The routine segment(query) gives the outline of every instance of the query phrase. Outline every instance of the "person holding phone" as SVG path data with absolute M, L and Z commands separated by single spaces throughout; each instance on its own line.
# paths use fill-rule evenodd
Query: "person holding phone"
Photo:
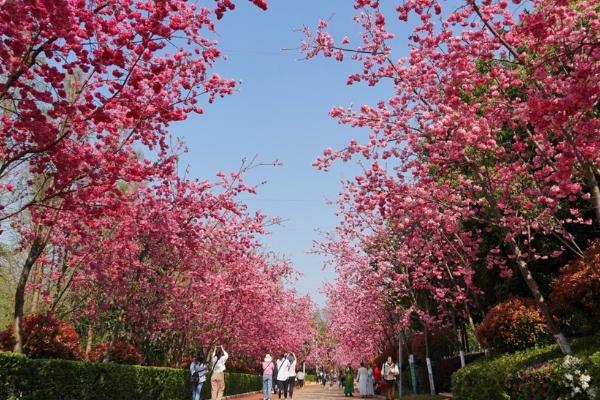
M 211 389 L 211 400 L 222 400 L 224 395 L 225 387 L 224 372 L 226 368 L 225 364 L 229 356 L 228 354 L 222 346 L 216 346 L 211 359 L 212 363 Z
M 281 395 L 283 394 L 285 399 L 289 398 L 288 397 L 288 387 L 289 371 L 290 363 L 288 359 L 288 353 L 283 353 L 281 358 L 277 360 L 277 366 L 276 364 L 277 372 L 278 398 L 281 399 Z

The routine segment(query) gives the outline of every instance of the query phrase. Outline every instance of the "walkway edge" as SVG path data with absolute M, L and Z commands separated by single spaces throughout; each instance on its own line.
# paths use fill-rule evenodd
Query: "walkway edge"
M 260 391 L 255 391 L 251 392 L 243 393 L 227 396 L 224 397 L 224 399 L 234 399 L 243 397 L 251 395 L 258 394 L 262 393 L 262 390 L 258 390 Z

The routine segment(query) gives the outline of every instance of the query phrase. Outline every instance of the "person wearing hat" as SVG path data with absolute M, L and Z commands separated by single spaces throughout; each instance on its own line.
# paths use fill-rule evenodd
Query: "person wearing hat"
M 271 398 L 273 379 L 273 372 L 275 365 L 272 358 L 270 354 L 266 354 L 266 355 L 262 363 L 263 375 L 263 400 L 270 400 Z

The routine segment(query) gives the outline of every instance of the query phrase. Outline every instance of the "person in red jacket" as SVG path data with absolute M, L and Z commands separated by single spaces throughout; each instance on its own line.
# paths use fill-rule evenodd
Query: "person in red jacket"
M 376 363 L 373 374 L 374 374 L 375 393 L 377 394 L 381 393 L 381 370 Z

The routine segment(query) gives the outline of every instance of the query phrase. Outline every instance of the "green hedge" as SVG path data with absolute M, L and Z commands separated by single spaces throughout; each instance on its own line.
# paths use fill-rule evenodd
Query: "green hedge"
M 238 373 L 225 373 L 225 396 L 258 391 L 262 390 L 262 376 Z M 205 383 L 202 392 L 202 398 L 210 399 L 211 394 L 210 391 L 210 379 Z
M 191 389 L 188 370 L 179 369 L 135 366 L 108 363 L 104 364 L 62 360 L 30 359 L 20 354 L 0 352 L 0 399 L 52 400 L 186 400 L 190 398 Z M 232 373 L 225 373 L 227 395 L 258 391 L 262 385 L 260 376 Z M 210 396 L 210 383 L 206 382 L 205 387 L 203 398 Z
M 511 354 L 507 354 L 488 359 L 477 361 L 455 372 L 452 376 L 452 388 L 453 398 L 459 400 L 477 400 L 481 399 L 492 400 L 505 400 L 510 399 L 507 393 L 507 384 L 511 375 L 534 364 L 562 357 L 557 345 L 553 344 L 537 348 L 533 348 Z M 600 351 L 600 335 L 572 340 L 573 355 L 589 360 L 590 370 L 595 383 L 600 383 L 600 353 L 594 353 Z
M 305 374 L 305 382 L 316 382 L 316 375 L 312 374 Z
M 593 382 L 596 382 L 596 384 L 600 384 L 600 351 L 596 353 L 595 353 L 589 358 L 590 364 L 590 373 Z

